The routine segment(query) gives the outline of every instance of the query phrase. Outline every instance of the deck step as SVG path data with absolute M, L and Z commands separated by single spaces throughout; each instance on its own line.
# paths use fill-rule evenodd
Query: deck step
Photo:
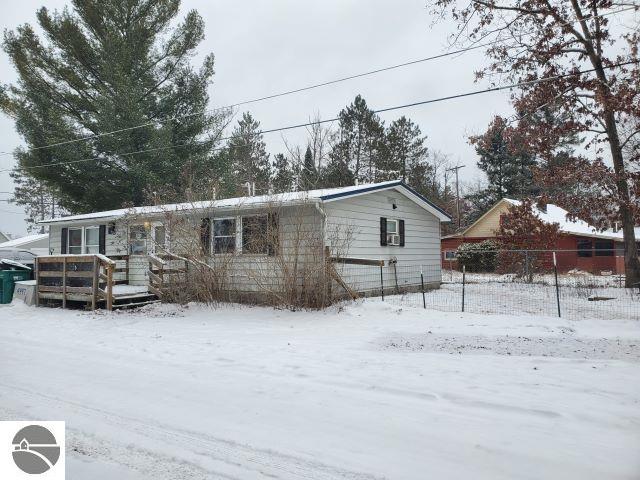
M 138 293 L 126 294 L 113 297 L 112 309 L 122 309 L 135 308 L 150 304 L 159 303 L 160 301 L 157 295 L 150 292 L 136 292 Z M 107 301 L 102 298 L 99 302 L 103 304 Z
M 135 302 L 119 304 L 115 304 L 113 305 L 113 309 L 123 309 L 136 308 L 141 307 L 147 305 L 161 303 L 159 299 L 153 299 L 155 300 L 151 300 L 139 302 Z
M 119 295 L 113 297 L 113 303 L 120 302 L 125 302 L 131 300 L 135 300 L 143 298 L 152 297 L 157 298 L 157 296 L 150 292 L 138 292 L 138 293 Z

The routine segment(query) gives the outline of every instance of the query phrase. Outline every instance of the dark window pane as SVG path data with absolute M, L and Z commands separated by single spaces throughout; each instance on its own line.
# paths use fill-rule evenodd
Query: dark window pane
M 68 234 L 68 246 L 71 247 L 78 247 L 82 245 L 82 229 L 69 229 Z
M 214 237 L 214 253 L 232 253 L 235 249 L 235 237 L 229 236 L 225 237 Z
M 595 240 L 595 256 L 614 256 L 614 242 L 610 240 Z
M 577 244 L 578 252 L 578 257 L 591 257 L 592 255 L 592 241 L 590 240 L 578 240 Z
M 214 220 L 214 236 L 230 236 L 235 235 L 235 219 L 222 219 L 220 220 Z
M 267 216 L 256 216 L 254 217 L 243 217 L 242 222 L 242 237 L 243 253 L 258 254 L 256 253 L 267 254 L 269 250 L 268 248 L 267 221 Z

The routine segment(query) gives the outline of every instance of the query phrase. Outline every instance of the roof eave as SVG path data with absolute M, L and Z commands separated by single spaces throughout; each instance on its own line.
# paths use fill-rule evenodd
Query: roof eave
M 374 192 L 378 192 L 393 189 L 399 191 L 429 212 L 433 214 L 442 222 L 446 223 L 453 220 L 445 211 L 438 207 L 413 189 L 400 180 L 395 182 L 379 185 L 375 185 L 370 187 L 352 191 L 321 196 L 320 199 L 324 202 L 330 202 L 358 196 Z

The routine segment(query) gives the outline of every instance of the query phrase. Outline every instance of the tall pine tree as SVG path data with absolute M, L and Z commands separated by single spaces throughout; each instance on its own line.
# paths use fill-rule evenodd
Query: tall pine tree
M 260 123 L 252 117 L 249 112 L 245 112 L 233 131 L 227 147 L 229 157 L 239 192 L 247 192 L 246 187 L 254 185 L 256 194 L 267 194 L 270 187 L 270 163 L 269 158 L 260 128 Z
M 422 136 L 420 128 L 410 120 L 403 116 L 390 124 L 386 132 L 384 154 L 379 157 L 377 173 L 377 180 L 387 180 L 400 179 L 407 182 L 411 178 L 416 187 L 427 183 L 426 175 L 428 168 L 426 161 L 427 157 L 426 137 Z
M 0 86 L 0 108 L 15 120 L 16 128 L 23 137 L 27 147 L 16 152 L 19 169 L 59 194 L 61 205 L 72 212 L 101 210 L 145 202 L 146 191 L 178 186 L 185 182 L 189 184 L 210 176 L 212 158 L 209 154 L 213 141 L 207 141 L 218 128 L 221 115 L 204 114 L 209 99 L 207 89 L 213 75 L 213 55 L 207 55 L 199 69 L 194 69 L 189 63 L 204 35 L 204 23 L 196 11 L 189 11 L 180 24 L 174 24 L 181 0 L 73 0 L 73 9 L 51 12 L 45 6 L 37 12 L 39 28 L 45 33 L 42 39 L 28 23 L 5 33 L 3 47 L 18 73 L 16 84 Z M 79 140 L 91 136 L 89 140 L 66 143 L 70 140 Z M 56 148 L 44 146 L 61 142 Z
M 305 153 L 303 162 L 301 167 L 300 176 L 299 188 L 304 191 L 314 189 L 318 183 L 318 174 L 312 152 L 310 146 L 307 146 Z
M 488 187 L 485 193 L 494 202 L 505 197 L 516 198 L 521 198 L 525 197 L 533 192 L 533 169 L 536 164 L 535 156 L 528 151 L 514 133 L 515 131 L 503 117 L 496 116 L 492 121 L 484 134 L 471 138 L 471 142 L 475 145 L 476 151 L 480 158 L 477 163 L 479 169 L 487 175 Z
M 24 208 L 25 212 L 28 231 L 33 232 L 45 233 L 46 229 L 43 225 L 38 225 L 37 222 L 44 219 L 57 217 L 66 213 L 60 206 L 57 193 L 33 177 L 26 174 L 17 167 L 10 174 L 15 186 L 11 202 Z
M 289 160 L 284 154 L 280 153 L 275 155 L 274 160 L 274 173 L 272 181 L 272 189 L 274 193 L 280 193 L 292 191 L 293 189 L 294 174 L 293 169 Z
M 384 124 L 380 119 L 367 105 L 363 97 L 358 95 L 353 102 L 339 113 L 339 122 L 338 141 L 334 147 L 324 175 L 323 183 L 333 185 L 352 185 L 355 181 L 362 182 L 374 182 L 377 175 L 377 163 L 384 145 Z

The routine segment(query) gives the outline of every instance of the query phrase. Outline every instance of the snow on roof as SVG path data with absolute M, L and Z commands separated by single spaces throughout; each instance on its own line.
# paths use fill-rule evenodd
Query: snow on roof
M 266 206 L 272 204 L 290 204 L 303 203 L 309 201 L 327 201 L 345 196 L 361 194 L 366 192 L 391 188 L 403 187 L 431 207 L 436 215 L 444 221 L 449 221 L 448 215 L 443 211 L 400 181 L 394 180 L 379 183 L 363 184 L 353 186 L 284 193 L 256 196 L 230 198 L 217 200 L 136 207 L 54 218 L 37 222 L 41 224 L 49 224 L 61 222 L 71 222 L 96 219 L 106 220 L 119 218 L 128 215 L 156 215 L 172 211 L 185 211 L 203 209 L 236 209 Z
M 599 231 L 594 227 L 586 222 L 581 220 L 569 220 L 567 217 L 569 212 L 558 206 L 553 204 L 546 204 L 546 212 L 538 208 L 534 204 L 533 209 L 536 216 L 546 223 L 557 223 L 561 232 L 569 234 L 579 235 L 614 240 L 623 240 L 623 235 L 622 231 L 614 232 L 613 230 Z M 521 201 L 505 198 L 504 200 L 514 205 L 520 205 Z M 636 228 L 636 236 L 640 229 Z
M 14 239 L 6 242 L 0 243 L 0 248 L 15 248 L 19 247 L 35 242 L 48 239 L 48 234 L 33 234 L 35 235 L 30 235 Z

